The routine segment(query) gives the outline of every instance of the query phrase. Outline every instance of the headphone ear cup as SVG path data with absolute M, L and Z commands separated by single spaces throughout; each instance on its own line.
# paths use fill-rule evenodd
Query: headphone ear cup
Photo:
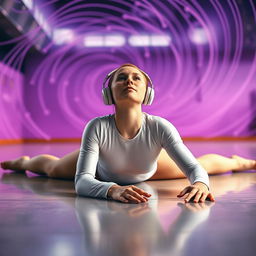
M 147 87 L 147 89 L 143 102 L 144 105 L 151 105 L 153 101 L 154 97 L 154 89 L 150 87 Z
M 109 87 L 104 88 L 102 90 L 102 94 L 103 100 L 105 105 L 112 105 L 113 103 L 111 92 Z

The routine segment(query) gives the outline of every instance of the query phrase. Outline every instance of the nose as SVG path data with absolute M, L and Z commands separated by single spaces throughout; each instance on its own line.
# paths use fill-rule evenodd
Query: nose
M 133 81 L 131 77 L 129 75 L 127 79 L 127 84 L 131 84 L 129 83 L 133 84 Z

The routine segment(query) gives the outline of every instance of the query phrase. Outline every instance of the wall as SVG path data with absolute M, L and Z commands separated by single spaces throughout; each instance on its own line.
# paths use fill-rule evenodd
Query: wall
M 23 88 L 23 74 L 15 70 L 0 62 L 0 140 L 18 139 L 23 137 L 23 133 L 22 129 L 27 125 L 24 122 L 24 115 L 25 111 L 24 107 Z

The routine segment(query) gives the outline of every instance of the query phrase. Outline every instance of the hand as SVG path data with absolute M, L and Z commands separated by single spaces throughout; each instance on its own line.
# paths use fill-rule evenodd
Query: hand
M 113 199 L 116 200 L 127 203 L 138 203 L 147 202 L 149 197 L 152 195 L 139 188 L 133 185 L 125 186 L 114 185 L 110 187 L 108 191 L 108 197 Z
M 197 182 L 187 187 L 183 190 L 180 193 L 177 197 L 182 197 L 187 194 L 189 194 L 184 198 L 185 203 L 188 203 L 192 197 L 193 199 L 194 197 L 193 201 L 194 203 L 203 202 L 208 198 L 210 201 L 214 202 L 215 200 L 213 196 L 209 191 L 207 186 L 203 183 L 201 182 Z

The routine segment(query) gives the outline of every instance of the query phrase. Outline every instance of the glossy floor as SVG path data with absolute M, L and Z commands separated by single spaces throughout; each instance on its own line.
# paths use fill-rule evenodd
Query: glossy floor
M 24 174 L 0 171 L 0 255 L 26 255 L 61 256 L 88 255 L 92 256 L 119 255 L 145 256 L 152 255 L 256 255 L 256 172 L 247 172 L 232 174 L 211 176 L 210 179 L 212 191 L 216 198 L 216 203 L 192 204 L 194 203 L 184 204 L 182 199 L 175 197 L 188 183 L 186 179 L 144 182 L 138 185 L 153 195 L 148 203 L 138 204 L 126 204 L 110 201 L 76 197 L 72 181 L 56 180 L 33 175 L 28 172 Z M 256 158 L 256 142 L 189 142 L 188 146 L 196 156 L 206 153 L 220 153 L 224 155 L 237 154 L 247 157 Z M 78 144 L 28 144 L 18 145 L 0 146 L 0 161 L 26 154 L 33 156 L 39 153 L 53 153 L 60 156 L 78 147 Z

